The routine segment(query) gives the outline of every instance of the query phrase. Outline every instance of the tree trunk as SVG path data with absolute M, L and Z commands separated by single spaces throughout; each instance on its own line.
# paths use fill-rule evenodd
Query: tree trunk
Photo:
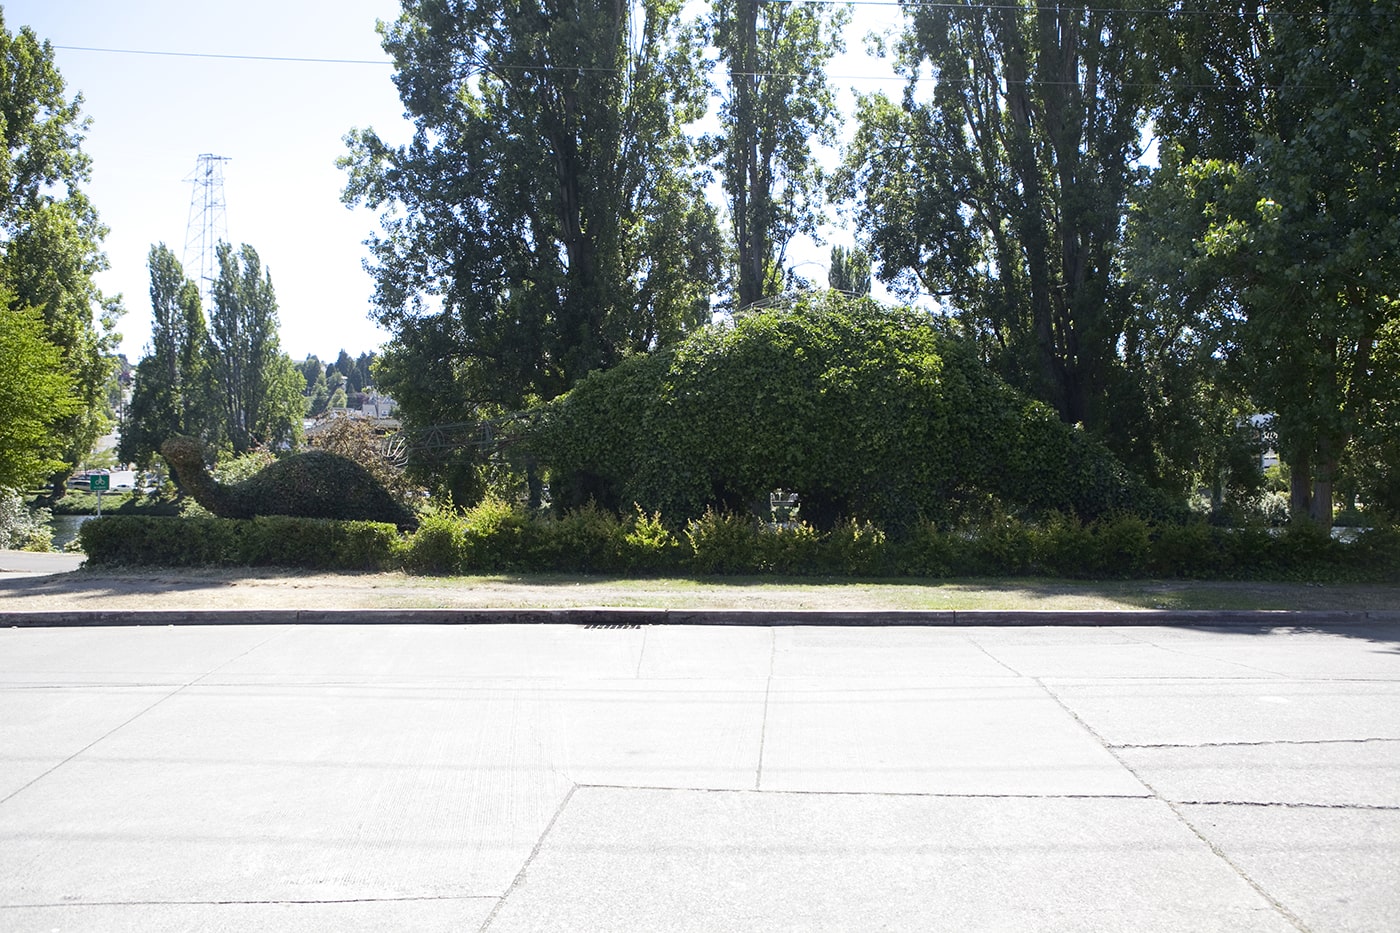
M 1308 458 L 1303 454 L 1289 461 L 1290 475 L 1290 500 L 1289 515 L 1292 522 L 1299 522 L 1311 518 L 1311 500 L 1312 496 L 1311 469 Z
M 1334 517 L 1333 506 L 1333 483 L 1337 464 L 1335 460 L 1322 465 L 1313 484 L 1309 515 L 1311 520 L 1325 528 L 1331 529 Z

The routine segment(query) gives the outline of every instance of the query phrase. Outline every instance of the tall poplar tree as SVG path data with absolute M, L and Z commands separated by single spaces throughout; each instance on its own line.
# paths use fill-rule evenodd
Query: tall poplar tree
M 380 26 L 384 47 L 393 56 L 399 93 L 417 131 L 410 145 L 390 147 L 371 130 L 350 133 L 346 199 L 384 210 L 381 233 L 371 239 L 374 315 L 394 334 L 377 369 L 378 386 L 393 395 L 410 423 L 461 422 L 481 407 L 514 407 L 562 393 L 588 373 L 673 339 L 707 318 L 720 255 L 719 235 L 685 127 L 704 113 L 706 88 L 700 69 L 700 40 L 680 26 L 680 4 L 674 0 L 562 0 L 540 1 L 408 0 L 398 21 Z
M 151 344 L 136 368 L 132 396 L 122 428 L 120 454 L 123 460 L 146 464 L 170 435 L 191 435 L 217 443 L 222 421 L 219 401 L 213 386 L 212 349 L 197 284 L 187 277 L 172 251 L 163 243 L 152 247 L 148 256 L 152 318 Z
M 237 455 L 259 446 L 290 446 L 300 439 L 304 380 L 295 364 L 281 352 L 276 298 L 270 275 L 263 270 L 258 253 L 245 243 L 237 252 L 227 242 L 218 246 L 219 271 L 213 290 L 210 331 L 214 353 L 213 366 L 222 414 L 222 433 Z
M 779 292 L 783 286 L 783 259 L 790 240 L 798 234 L 814 234 L 821 218 L 822 176 L 813 151 L 813 144 L 834 145 L 839 111 L 824 69 L 841 47 L 841 31 L 849 18 L 848 9 L 824 4 L 771 3 L 764 0 L 720 0 L 712 5 L 710 36 L 725 66 L 728 81 L 720 113 L 722 131 L 712 143 L 718 147 L 717 167 L 728 199 L 736 272 L 735 308 L 743 309 Z
M 856 203 L 856 217 L 882 278 L 908 294 L 937 295 L 1003 378 L 1052 405 L 1067 424 L 1081 423 L 1124 453 L 1126 433 L 1117 421 L 1124 379 L 1117 349 L 1132 305 L 1117 265 L 1129 195 L 1141 177 L 1142 134 L 1155 72 L 1152 58 L 1144 53 L 1137 15 L 1119 0 L 1091 4 L 1034 0 L 992 5 L 960 1 L 907 7 L 907 28 L 898 46 L 898 69 L 910 78 L 902 102 L 877 93 L 858 101 L 858 127 L 840 181 Z

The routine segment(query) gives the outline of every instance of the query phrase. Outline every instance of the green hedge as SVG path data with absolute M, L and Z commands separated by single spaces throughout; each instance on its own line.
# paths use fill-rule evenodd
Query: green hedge
M 1029 518 L 1057 511 L 1090 519 L 1117 512 L 1164 516 L 1169 506 L 1088 436 L 1061 423 L 1052 410 L 1013 390 L 978 359 L 974 348 L 937 329 L 927 315 L 829 294 L 801 297 L 790 307 L 743 314 L 730 323 L 700 330 L 673 347 L 629 358 L 614 368 L 591 375 L 567 394 L 542 407 L 526 444 L 549 470 L 555 502 L 570 508 L 592 500 L 618 512 L 635 503 L 676 523 L 710 509 L 749 512 L 778 487 L 801 494 L 802 517 L 826 532 L 852 514 L 875 522 L 891 533 L 905 534 L 922 517 L 949 522 L 970 515 L 990 496 Z
M 403 536 L 390 524 L 276 517 L 242 520 L 114 515 L 88 521 L 78 534 L 91 566 L 276 566 L 325 570 L 402 570 L 420 574 L 471 574 L 513 572 L 880 577 L 1044 576 L 1081 579 L 1158 578 L 1393 582 L 1400 577 L 1400 530 L 1372 529 L 1346 544 L 1313 527 L 1223 529 L 1200 523 L 1153 525 L 1133 515 L 1110 516 L 1089 524 L 1057 515 L 1036 524 L 997 514 L 972 525 L 944 526 L 924 521 L 895 537 L 868 523 L 844 521 L 824 532 L 804 523 L 778 527 L 741 514 L 709 510 L 677 531 L 640 510 L 623 519 L 593 505 L 556 518 L 541 518 L 497 502 L 486 502 L 463 515 L 428 515 L 413 534 Z
M 245 520 L 196 517 L 113 515 L 90 520 L 79 527 L 78 540 L 90 566 L 275 566 L 324 570 L 381 570 L 400 567 L 401 540 L 395 525 L 382 523 L 269 516 Z

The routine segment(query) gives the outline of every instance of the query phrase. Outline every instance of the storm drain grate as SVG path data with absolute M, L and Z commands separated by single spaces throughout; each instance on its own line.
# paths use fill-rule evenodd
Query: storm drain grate
M 642 626 L 638 623 L 590 623 L 583 626 L 586 629 L 612 630 L 635 629 L 640 629 Z

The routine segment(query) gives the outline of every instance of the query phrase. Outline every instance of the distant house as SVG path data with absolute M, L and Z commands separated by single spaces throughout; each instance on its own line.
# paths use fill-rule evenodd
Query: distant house
M 364 393 L 364 399 L 360 411 L 363 416 L 379 419 L 387 419 L 392 417 L 397 410 L 397 406 L 393 399 L 386 395 L 382 395 L 370 390 Z
M 367 392 L 360 408 L 328 409 L 314 419 L 310 419 L 304 422 L 304 433 L 308 441 L 325 431 L 340 419 L 347 419 L 368 423 L 375 433 L 381 435 L 397 432 L 401 429 L 401 422 L 393 416 L 397 409 L 397 405 L 390 397 L 371 392 Z

